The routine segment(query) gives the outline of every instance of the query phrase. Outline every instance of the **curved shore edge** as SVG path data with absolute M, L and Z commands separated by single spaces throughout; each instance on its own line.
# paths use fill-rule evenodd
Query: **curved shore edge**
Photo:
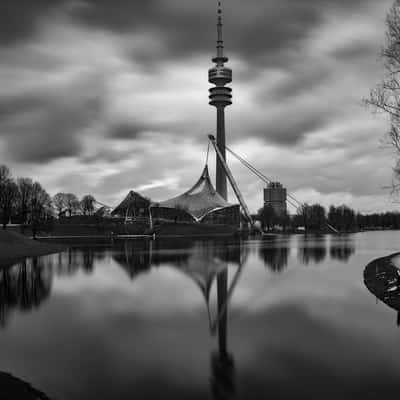
M 396 266 L 393 260 L 396 257 L 400 256 L 399 252 L 375 260 L 369 263 L 364 270 L 364 282 L 368 290 L 377 298 L 395 310 L 400 311 L 400 268 Z
M 0 268 L 8 267 L 22 258 L 29 257 L 34 257 L 59 252 L 65 249 L 65 246 L 58 244 L 47 243 L 34 240 L 18 233 L 5 230 L 0 230 Z
M 32 400 L 51 400 L 46 394 L 41 391 L 36 389 L 30 384 L 8 373 L 2 372 L 0 370 L 0 388 L 1 394 L 5 399 Z

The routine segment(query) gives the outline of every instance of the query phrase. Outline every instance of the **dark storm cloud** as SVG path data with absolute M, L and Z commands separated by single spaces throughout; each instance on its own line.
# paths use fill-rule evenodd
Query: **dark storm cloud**
M 0 99 L 0 138 L 5 137 L 7 141 L 5 145 L 16 161 L 24 162 L 45 163 L 61 157 L 78 155 L 81 149 L 80 136 L 81 131 L 91 123 L 99 112 L 101 106 L 97 100 L 89 97 L 79 99 L 70 97 L 60 98 L 44 94 L 40 97 L 31 96 L 14 98 L 8 100 Z
M 309 134 L 321 129 L 325 126 L 328 121 L 328 116 L 323 113 L 318 113 L 306 115 L 296 114 L 296 110 L 292 110 L 294 114 L 268 121 L 263 128 L 253 132 L 253 136 L 257 136 L 261 137 L 268 142 L 286 146 L 292 146 L 298 143 Z
M 117 139 L 134 139 L 138 137 L 142 133 L 149 129 L 150 129 L 150 125 L 140 124 L 135 124 L 131 122 L 127 123 L 121 122 L 114 125 L 109 128 L 107 134 L 110 137 Z
M 46 107 L 46 101 L 42 97 L 26 95 L 24 96 L 11 97 L 4 99 L 0 99 L 0 123 L 5 121 L 8 118 L 17 115 L 21 113 L 29 112 L 31 110 L 37 110 Z
M 367 4 L 373 0 L 338 0 L 334 1 L 308 0 L 299 1 L 281 0 L 243 2 L 239 0 L 225 1 L 225 10 L 226 18 L 225 31 L 228 53 L 252 58 L 252 62 L 261 61 L 265 64 L 275 64 L 283 59 L 288 50 L 298 47 L 314 27 L 323 22 L 323 13 L 336 8 L 344 12 Z M 215 2 L 211 0 L 202 2 L 174 0 L 167 1 L 159 0 L 151 0 L 138 4 L 138 1 L 128 2 L 121 0 L 111 2 L 106 0 L 87 0 L 87 7 L 82 7 L 75 15 L 86 23 L 120 32 L 155 32 L 165 44 L 169 56 L 185 56 L 199 52 L 210 53 L 210 46 L 215 40 L 214 24 Z M 165 53 L 157 56 L 165 57 Z
M 377 59 L 378 54 L 376 45 L 373 43 L 365 42 L 358 40 L 348 43 L 347 45 L 332 52 L 332 56 L 337 59 L 344 60 L 358 60 L 364 58 L 370 57 L 371 55 L 375 53 Z
M 200 52 L 211 52 L 210 44 L 215 40 L 214 23 L 215 1 L 149 0 L 143 1 L 103 0 L 70 1 L 64 0 L 16 0 L 2 2 L 0 10 L 0 42 L 7 43 L 29 37 L 43 15 L 59 7 L 74 5 L 70 10 L 71 15 L 86 24 L 122 33 L 154 33 L 166 46 L 164 54 L 158 54 L 159 57 L 171 56 L 184 56 Z M 259 0 L 245 3 L 239 0 L 225 1 L 226 29 L 228 52 L 253 57 L 253 62 L 259 58 L 266 62 L 271 62 L 283 52 L 295 47 L 309 34 L 310 30 L 322 22 L 322 14 L 329 9 L 351 10 L 371 2 L 373 0 L 304 0 L 295 2 L 291 0 Z
M 316 69 L 310 68 L 304 71 L 292 69 L 290 76 L 283 82 L 279 85 L 269 90 L 261 96 L 260 100 L 272 99 L 278 102 L 285 101 L 298 95 L 305 91 L 309 91 L 325 83 L 330 78 L 330 72 L 325 69 Z

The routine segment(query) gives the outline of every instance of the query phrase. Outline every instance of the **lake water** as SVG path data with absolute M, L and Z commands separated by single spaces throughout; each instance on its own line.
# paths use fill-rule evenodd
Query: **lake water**
M 228 240 L 128 241 L 106 246 L 77 246 L 58 254 L 27 260 L 0 272 L 0 371 L 8 372 L 46 393 L 52 399 L 290 399 L 382 399 L 397 392 L 400 382 L 400 328 L 396 326 L 397 313 L 376 299 L 363 284 L 363 270 L 371 260 L 400 251 L 400 232 L 369 232 L 345 236 L 281 236 L 259 240 Z

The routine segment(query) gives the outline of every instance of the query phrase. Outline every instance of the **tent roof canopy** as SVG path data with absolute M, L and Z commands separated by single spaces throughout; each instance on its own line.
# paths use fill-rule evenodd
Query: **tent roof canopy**
M 209 175 L 208 166 L 206 165 L 197 183 L 189 190 L 181 195 L 159 203 L 159 207 L 174 208 L 179 208 L 184 210 L 193 215 L 196 219 L 200 219 L 210 212 L 219 209 L 233 206 L 235 205 L 229 203 L 218 194 L 213 186 Z

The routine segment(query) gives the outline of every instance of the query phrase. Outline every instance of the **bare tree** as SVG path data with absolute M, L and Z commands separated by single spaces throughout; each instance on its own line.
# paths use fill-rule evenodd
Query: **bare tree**
M 25 226 L 28 222 L 29 210 L 30 205 L 32 196 L 33 186 L 33 181 L 28 178 L 18 178 L 17 181 L 18 193 L 17 206 L 17 210 L 20 217 L 21 229 L 22 233 L 24 232 Z
M 327 221 L 326 216 L 326 210 L 321 204 L 317 204 L 310 205 L 306 203 L 300 206 L 297 211 L 297 215 L 301 218 L 299 218 L 302 222 L 306 230 L 323 231 L 325 230 Z
M 263 229 L 267 228 L 268 231 L 272 230 L 276 223 L 278 218 L 275 209 L 269 204 L 265 204 L 258 212 L 258 217 L 261 222 Z
M 389 117 L 390 127 L 387 136 L 387 142 L 400 157 L 400 0 L 396 0 L 386 16 L 386 43 L 381 52 L 384 68 L 384 76 L 381 82 L 372 90 L 369 98 L 366 103 L 373 106 L 376 110 L 384 113 Z M 394 169 L 394 174 L 395 180 L 393 183 L 393 190 L 400 190 L 400 159 Z
M 5 229 L 11 218 L 15 209 L 18 196 L 18 190 L 17 186 L 13 180 L 10 179 L 0 184 L 0 213 L 2 217 L 2 223 L 3 229 Z
M 49 195 L 42 187 L 37 181 L 32 186 L 32 194 L 30 204 L 30 219 L 33 237 L 35 238 L 38 230 L 45 222 L 51 218 L 51 210 L 52 204 L 51 199 Z
M 5 181 L 12 178 L 11 173 L 8 167 L 4 165 L 0 165 L 0 184 Z
M 69 216 L 71 216 L 77 213 L 81 208 L 80 203 L 76 195 L 71 193 L 67 193 L 65 194 L 66 202 L 66 206 Z
M 82 199 L 80 203 L 82 211 L 83 211 L 84 215 L 93 215 L 94 211 L 94 207 L 96 202 L 96 199 L 91 195 L 85 195 Z
M 57 193 L 57 194 L 53 196 L 53 204 L 57 211 L 59 217 L 66 211 L 67 207 L 67 203 L 66 194 L 64 193 Z
M 0 168 L 0 209 L 1 221 L 3 229 L 6 229 L 7 224 L 8 224 L 13 213 L 14 212 L 18 195 L 18 190 L 17 186 L 13 180 L 10 171 L 6 166 L 2 165 Z
M 81 209 L 81 205 L 76 195 L 69 193 L 57 193 L 53 198 L 53 203 L 58 213 L 59 218 L 62 214 L 66 213 L 71 216 Z

